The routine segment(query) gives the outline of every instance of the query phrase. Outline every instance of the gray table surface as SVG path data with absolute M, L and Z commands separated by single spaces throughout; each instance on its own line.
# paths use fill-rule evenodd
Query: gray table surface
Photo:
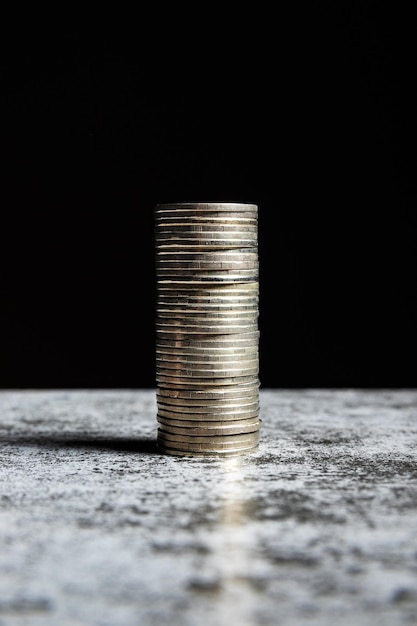
M 168 624 L 172 626 L 274 625 L 297 626 L 417 624 L 417 390 L 260 390 L 262 424 L 259 450 L 245 456 L 226 459 L 185 458 L 162 455 L 155 450 L 157 421 L 155 390 L 2 390 L 0 396 L 0 626 L 143 626 Z

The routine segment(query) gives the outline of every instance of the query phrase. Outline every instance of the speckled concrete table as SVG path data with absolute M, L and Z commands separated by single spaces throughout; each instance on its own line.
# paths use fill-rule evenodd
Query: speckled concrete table
M 417 623 L 417 390 L 260 390 L 262 426 L 259 451 L 246 456 L 223 459 L 187 459 L 162 455 L 156 451 L 156 400 L 154 390 L 0 391 L 0 626 L 212 626 L 281 625 L 389 625 Z

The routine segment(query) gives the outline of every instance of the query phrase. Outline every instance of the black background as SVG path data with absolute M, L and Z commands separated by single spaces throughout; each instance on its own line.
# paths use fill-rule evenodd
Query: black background
M 4 388 L 127 388 L 154 387 L 154 204 L 181 201 L 229 201 L 257 203 L 259 210 L 260 300 L 260 376 L 262 387 L 414 387 L 416 383 L 416 219 L 414 103 L 415 63 L 411 17 L 375 1 L 324 6 L 306 3 L 266 14 L 240 8 L 228 17 L 220 10 L 201 6 L 199 15 L 166 8 L 105 28 L 93 22 L 84 29 L 16 31 L 5 41 L 2 56 L 2 124 L 0 386 Z

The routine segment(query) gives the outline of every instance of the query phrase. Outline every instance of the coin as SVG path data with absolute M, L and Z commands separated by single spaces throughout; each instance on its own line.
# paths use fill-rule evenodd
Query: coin
M 202 295 L 209 296 L 215 294 L 219 294 L 226 293 L 230 295 L 234 295 L 238 292 L 245 294 L 252 292 L 259 292 L 259 285 L 258 281 L 248 281 L 241 283 L 237 282 L 233 282 L 227 285 L 221 285 L 205 286 L 200 288 L 191 281 L 190 284 L 182 282 L 175 284 L 175 280 L 172 284 L 167 284 L 158 280 L 157 287 L 157 293 L 163 293 L 168 290 L 172 294 L 172 290 L 176 290 L 179 294 Z
M 230 281 L 232 276 L 234 281 L 239 280 L 245 281 L 256 280 L 259 274 L 259 268 L 257 263 L 231 262 L 195 263 L 191 263 L 187 265 L 186 263 L 178 264 L 173 263 L 157 264 L 155 272 L 158 279 L 163 280 L 168 280 L 175 279 L 179 282 L 183 281 L 204 282 L 212 282 L 213 284 L 224 283 Z M 182 277 L 178 280 L 178 276 Z
M 174 387 L 169 385 L 165 386 L 162 384 L 158 386 L 158 395 L 162 397 L 167 397 L 181 399 L 208 400 L 235 398 L 245 398 L 259 392 L 259 380 L 251 379 L 249 383 L 213 387 L 207 386 L 204 388 L 191 388 L 187 386 L 183 387 Z
M 216 441 L 217 437 L 215 434 L 212 438 L 212 442 L 183 441 L 179 439 L 182 435 L 178 435 L 178 439 L 172 439 L 166 436 L 158 429 L 157 434 L 157 438 L 158 444 L 162 444 L 166 448 L 172 448 L 192 452 L 223 452 L 234 450 L 240 450 L 243 448 L 251 448 L 254 446 L 259 444 L 259 437 L 252 437 L 242 441 Z M 231 439 L 234 435 L 228 435 Z
M 238 411 L 259 409 L 259 393 L 252 396 L 239 398 L 238 400 L 213 400 L 202 402 L 201 400 L 192 402 L 186 400 L 171 402 L 164 397 L 157 395 L 156 400 L 158 408 L 165 409 L 168 411 L 172 411 L 194 413 L 205 413 L 227 411 L 235 412 Z
M 157 351 L 156 358 L 156 364 L 168 369 L 171 368 L 175 369 L 187 367 L 206 368 L 219 367 L 219 365 L 235 368 L 237 363 L 243 368 L 250 367 L 256 367 L 259 363 L 258 355 L 255 351 L 251 358 L 247 357 L 243 357 L 237 361 L 235 356 L 222 355 L 222 359 L 218 356 L 211 356 L 203 354 L 197 357 L 195 356 L 190 358 L 190 355 L 185 355 L 185 357 L 181 355 L 167 355 Z
M 187 369 L 183 368 L 165 368 L 157 363 L 156 366 L 157 377 L 174 378 L 172 379 L 178 380 L 187 379 L 187 382 L 193 382 L 197 379 L 202 380 L 207 378 L 212 380 L 215 379 L 254 375 L 258 374 L 259 370 L 258 363 L 254 366 L 245 368 L 229 367 L 231 368 L 201 368 L 197 369 L 192 366 Z
M 155 250 L 159 251 L 160 245 L 176 239 L 185 239 L 194 245 L 198 245 L 203 249 L 209 241 L 214 240 L 221 242 L 232 242 L 239 239 L 248 243 L 244 243 L 254 250 L 258 250 L 258 229 L 256 224 L 251 225 L 247 224 L 243 227 L 241 225 L 230 223 L 226 225 L 213 222 L 209 223 L 195 222 L 188 224 L 159 224 L 155 230 Z
M 259 418 L 260 412 L 259 408 L 251 411 L 241 411 L 233 413 L 228 413 L 224 412 L 214 413 L 206 412 L 203 419 L 207 422 L 213 421 L 216 422 L 222 421 L 223 422 L 239 422 L 246 419 L 255 418 Z M 186 421 L 193 421 L 202 422 L 202 414 L 185 413 L 166 411 L 159 408 L 158 407 L 157 416 L 169 419 L 173 419 L 180 422 L 182 417 Z
M 196 421 L 178 420 L 157 415 L 157 420 L 164 430 L 176 434 L 181 434 L 186 433 L 205 436 L 214 435 L 239 434 L 249 432 L 253 432 L 256 430 L 260 430 L 262 421 L 261 419 L 257 417 L 245 420 L 225 421 L 217 421 L 207 422 L 206 420 Z
M 208 337 L 203 333 L 197 334 L 191 337 L 182 336 L 177 339 L 175 339 L 168 334 L 167 339 L 157 337 L 157 341 L 162 345 L 167 345 L 170 347 L 183 347 L 189 345 L 196 347 L 210 348 L 221 347 L 242 347 L 255 344 L 258 342 L 260 333 L 258 327 L 254 330 L 232 334 L 218 333 Z M 165 342 L 169 339 L 168 343 L 163 344 L 164 340 Z
M 245 395 L 237 400 L 234 398 L 229 398 L 225 397 L 216 399 L 175 398 L 161 394 L 157 389 L 156 394 L 156 398 L 157 404 L 164 405 L 172 410 L 180 410 L 183 408 L 192 409 L 192 407 L 210 410 L 213 407 L 225 408 L 232 407 L 238 408 L 238 407 L 250 405 L 259 405 L 259 393 L 254 392 L 250 395 Z
M 234 260 L 239 260 L 258 259 L 258 250 L 251 247 L 244 247 L 230 250 L 229 249 L 209 251 L 205 250 L 199 250 L 197 251 L 185 249 L 165 250 L 156 250 L 155 259 L 157 262 L 166 260 L 167 261 L 210 261 L 217 260 L 221 261 Z
M 157 450 L 160 450 L 162 453 L 172 455 L 184 457 L 198 457 L 202 458 L 207 457 L 216 457 L 220 458 L 225 457 L 229 457 L 245 455 L 249 453 L 253 453 L 257 451 L 259 447 L 259 444 L 251 447 L 245 447 L 232 450 L 218 450 L 214 449 L 206 452 L 199 450 L 185 450 L 180 447 L 172 447 L 157 440 L 156 445 Z
M 214 447 L 219 448 L 240 447 L 243 445 L 256 445 L 259 441 L 259 431 L 255 431 L 251 433 L 243 433 L 227 435 L 200 435 L 194 434 L 192 435 L 184 433 L 178 434 L 171 433 L 160 427 L 157 431 L 157 437 L 165 442 L 177 442 L 183 444 L 185 443 L 193 446 L 202 447 L 205 449 L 210 449 Z
M 243 211 L 241 210 L 257 212 L 259 207 L 254 203 L 218 202 L 179 202 L 177 203 L 159 203 L 155 205 L 155 212 L 167 210 L 170 211 L 174 209 L 179 210 L 211 211 L 215 210 L 220 211 Z
M 210 326 L 214 324 L 222 327 L 225 325 L 242 325 L 244 326 L 257 324 L 258 314 L 257 310 L 238 312 L 240 311 L 231 311 L 225 310 L 221 311 L 203 310 L 188 310 L 185 312 L 180 310 L 176 313 L 171 310 L 167 310 L 163 312 L 157 309 L 157 315 L 156 322 L 161 325 L 186 326 L 195 325 L 204 329 L 206 325 Z
M 178 347 L 170 348 L 166 346 L 161 346 L 156 344 L 156 358 L 166 357 L 167 361 L 171 357 L 178 357 L 182 360 L 188 362 L 192 362 L 196 359 L 201 358 L 205 358 L 214 362 L 220 362 L 224 359 L 228 360 L 244 358 L 251 359 L 255 358 L 259 360 L 259 350 L 257 345 L 234 349 L 230 348 L 216 348 L 212 349 L 200 348 L 193 348 L 188 346 L 181 348 Z

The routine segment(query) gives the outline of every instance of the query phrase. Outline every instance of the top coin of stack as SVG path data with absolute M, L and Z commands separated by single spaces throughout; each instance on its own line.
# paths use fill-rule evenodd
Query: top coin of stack
M 258 450 L 261 422 L 259 415 L 259 331 L 258 326 L 259 304 L 258 205 L 242 203 L 210 203 L 157 204 L 155 208 L 156 324 L 157 446 L 164 453 L 181 456 L 235 456 Z

